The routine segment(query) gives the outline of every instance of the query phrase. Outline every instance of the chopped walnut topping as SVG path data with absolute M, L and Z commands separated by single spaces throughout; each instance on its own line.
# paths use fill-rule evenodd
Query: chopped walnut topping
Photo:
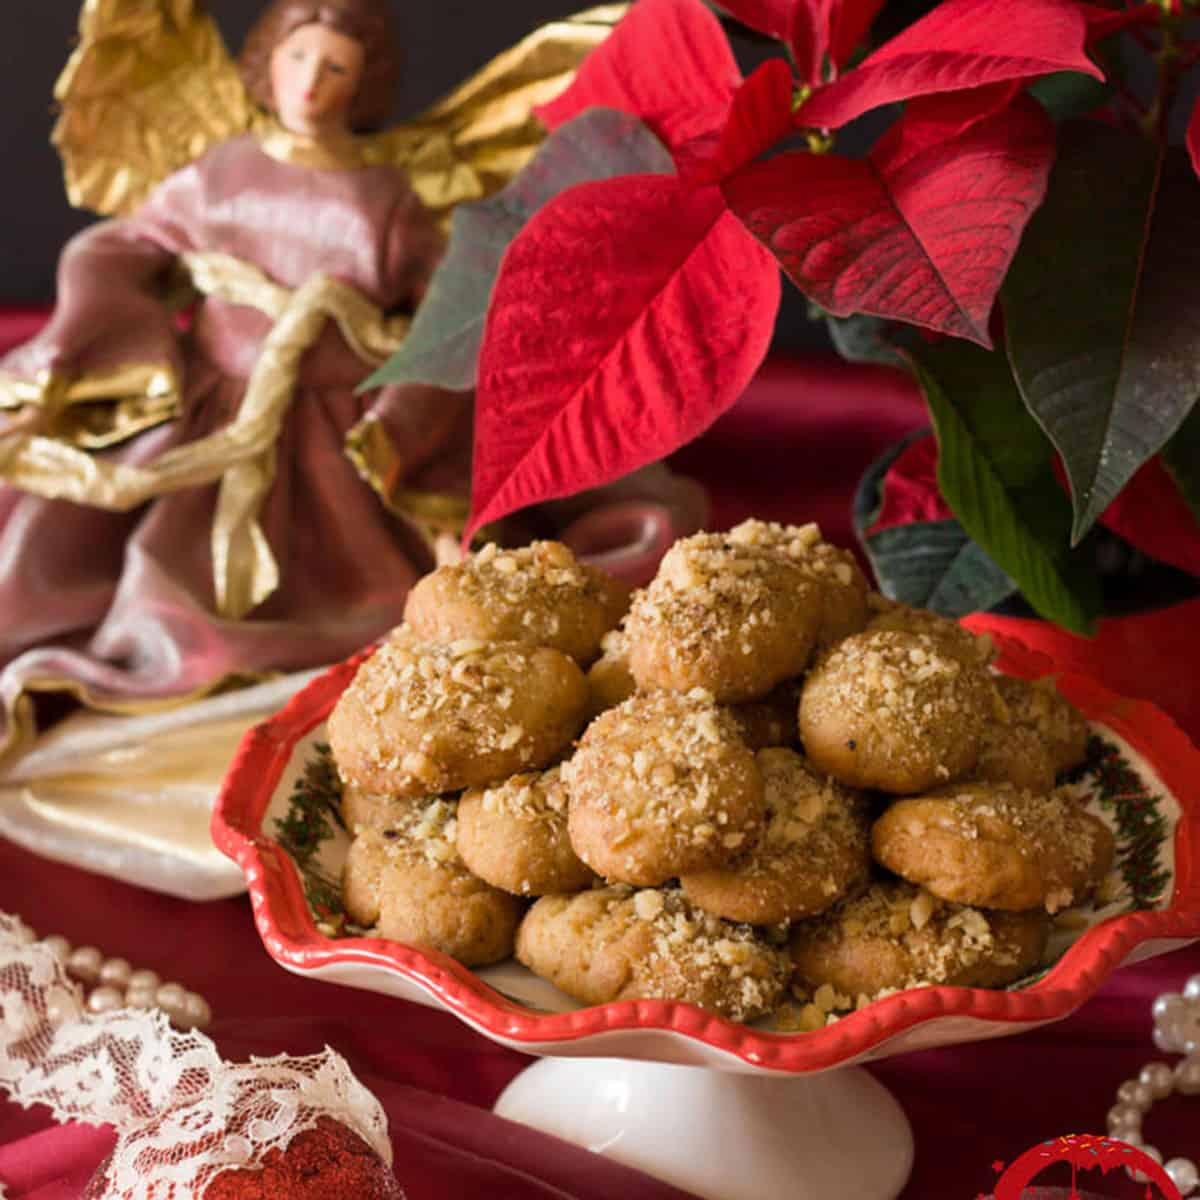
M 389 856 L 424 861 L 431 865 L 462 865 L 456 847 L 457 827 L 457 801 L 445 798 L 435 798 L 424 804 L 416 804 L 383 833 Z

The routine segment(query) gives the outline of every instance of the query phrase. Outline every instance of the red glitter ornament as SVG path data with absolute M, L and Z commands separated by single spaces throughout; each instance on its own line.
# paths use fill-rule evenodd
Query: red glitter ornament
M 206 1186 L 201 1200 L 349 1200 L 404 1200 L 404 1194 L 390 1169 L 360 1136 L 330 1117 L 320 1117 L 315 1127 L 296 1135 L 285 1151 L 273 1150 L 265 1154 L 262 1166 L 252 1169 L 230 1169 L 217 1176 Z M 81 1200 L 118 1200 L 107 1188 L 107 1161 L 92 1179 Z

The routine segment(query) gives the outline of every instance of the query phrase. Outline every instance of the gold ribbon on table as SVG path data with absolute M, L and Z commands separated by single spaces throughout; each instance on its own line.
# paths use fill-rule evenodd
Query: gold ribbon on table
M 205 437 L 173 448 L 141 466 L 103 460 L 58 439 L 18 431 L 0 437 L 0 477 L 30 493 L 123 512 L 168 492 L 221 481 L 211 538 L 217 611 L 237 620 L 268 597 L 279 584 L 278 567 L 256 518 L 274 477 L 274 448 L 298 381 L 302 356 L 316 343 L 328 319 L 335 321 L 350 347 L 367 365 L 376 366 L 394 352 L 408 327 L 408 317 L 386 318 L 379 308 L 349 286 L 329 276 L 318 273 L 293 292 L 274 283 L 253 265 L 220 254 L 196 254 L 183 257 L 197 290 L 230 303 L 255 307 L 273 319 L 234 421 Z M 61 408 L 63 388 L 47 389 L 44 403 Z

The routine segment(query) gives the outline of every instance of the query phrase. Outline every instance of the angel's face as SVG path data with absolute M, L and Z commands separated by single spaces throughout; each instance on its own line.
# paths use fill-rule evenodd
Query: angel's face
M 271 59 L 271 79 L 277 117 L 283 126 L 292 132 L 310 136 L 346 132 L 349 113 L 362 76 L 366 51 L 358 40 L 318 23 L 311 23 L 297 27 L 275 47 Z

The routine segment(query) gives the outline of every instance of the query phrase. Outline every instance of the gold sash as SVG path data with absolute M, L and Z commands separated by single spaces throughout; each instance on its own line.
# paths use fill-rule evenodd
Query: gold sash
M 253 307 L 269 315 L 275 322 L 262 347 L 236 418 L 228 425 L 204 437 L 173 448 L 140 466 L 102 460 L 65 440 L 17 431 L 0 437 L 0 477 L 30 493 L 123 512 L 170 491 L 221 481 L 211 535 L 217 610 L 223 616 L 238 620 L 268 597 L 279 584 L 279 570 L 257 518 L 274 477 L 276 442 L 298 383 L 302 356 L 316 343 L 328 319 L 335 321 L 350 347 L 368 366 L 377 366 L 394 352 L 409 327 L 408 317 L 386 318 L 379 308 L 349 286 L 327 275 L 316 274 L 294 293 L 274 283 L 253 265 L 219 253 L 189 254 L 182 258 L 197 291 L 235 304 Z M 68 399 L 66 382 L 52 377 L 20 396 L 55 413 Z

